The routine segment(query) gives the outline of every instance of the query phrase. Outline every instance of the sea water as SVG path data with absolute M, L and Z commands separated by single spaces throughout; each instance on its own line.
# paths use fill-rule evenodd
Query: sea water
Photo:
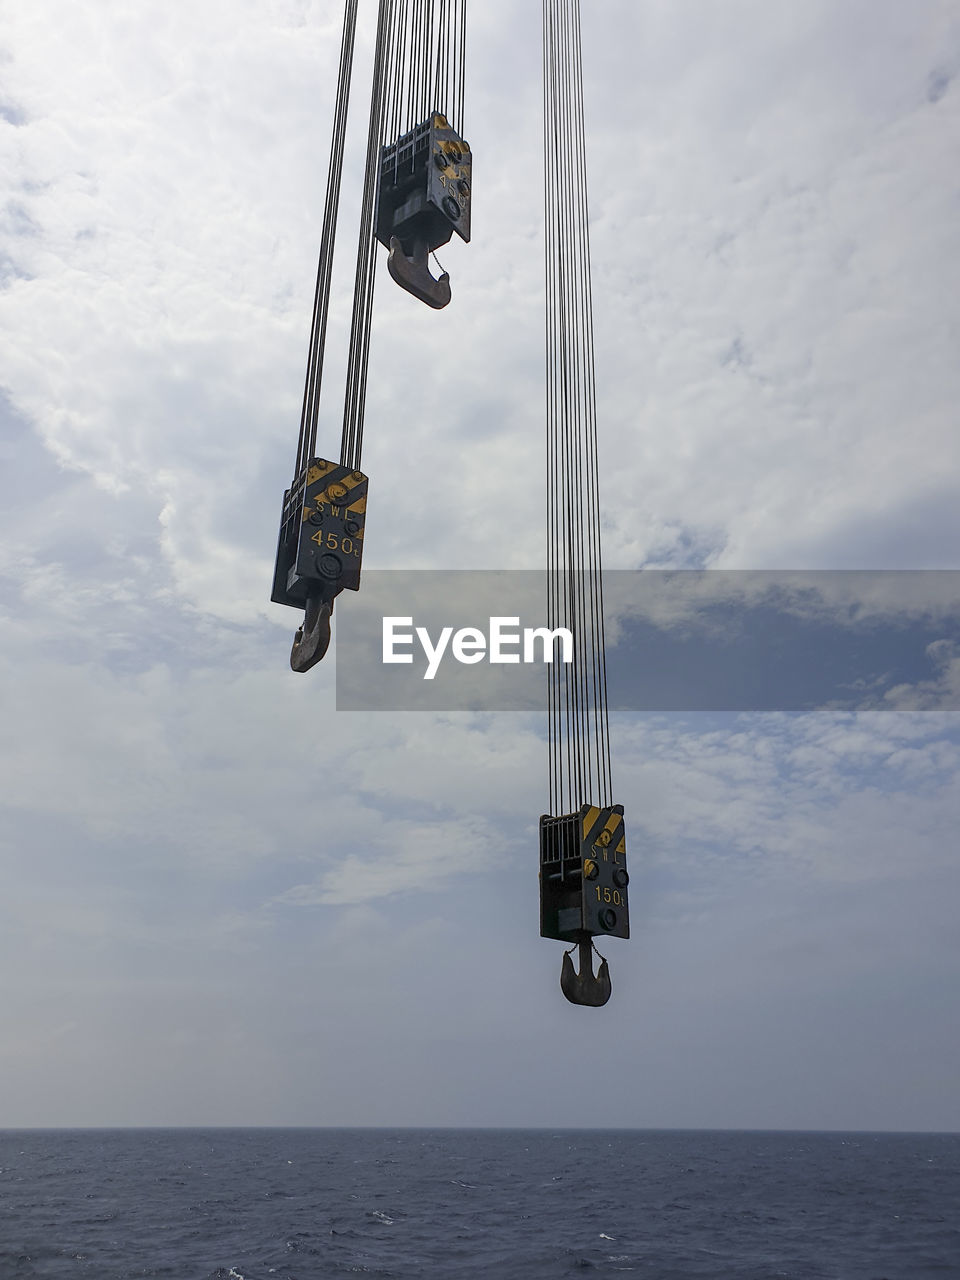
M 314 1280 L 352 1276 L 509 1280 L 628 1276 L 662 1280 L 920 1280 L 960 1276 L 960 1135 L 652 1131 L 474 1130 L 194 1129 L 190 1130 L 8 1131 L 0 1133 L 0 1280 L 171 1278 L 178 1280 Z

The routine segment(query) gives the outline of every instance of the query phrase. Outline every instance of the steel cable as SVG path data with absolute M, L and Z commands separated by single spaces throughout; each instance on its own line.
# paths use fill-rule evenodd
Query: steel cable
M 466 0 L 380 0 L 367 144 L 365 176 L 347 368 L 340 464 L 359 470 L 361 461 L 376 261 L 375 221 L 382 151 L 387 137 L 395 141 L 437 111 L 447 116 L 462 113 L 465 54 Z
M 611 778 L 602 594 L 595 369 L 585 145 L 579 0 L 543 0 L 543 49 L 547 425 L 547 608 L 550 628 L 567 627 L 574 636 L 574 661 L 570 666 L 551 664 L 548 687 L 549 784 L 551 812 L 557 815 L 576 811 L 582 803 L 610 804 Z
M 342 34 L 333 131 L 330 152 L 318 268 L 314 299 L 295 476 L 299 475 L 308 460 L 315 453 L 324 349 L 329 309 L 331 280 L 344 155 L 344 148 L 357 17 L 357 0 L 347 0 Z

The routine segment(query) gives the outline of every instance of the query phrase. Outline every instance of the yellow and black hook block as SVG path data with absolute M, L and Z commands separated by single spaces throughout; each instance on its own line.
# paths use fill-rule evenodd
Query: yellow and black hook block
M 304 623 L 298 631 L 291 655 L 291 668 L 304 672 L 321 660 L 329 645 L 331 613 L 336 596 L 344 589 L 358 591 L 363 547 L 368 478 L 357 470 L 319 458 L 312 458 L 284 495 L 271 601 L 304 610 Z
M 602 936 L 629 938 L 628 880 L 623 805 L 604 807 L 584 804 L 577 813 L 557 817 L 545 815 L 540 818 L 540 880 L 541 936 L 579 945 L 580 973 L 575 973 L 569 953 L 564 956 L 561 984 L 564 993 L 574 1004 L 603 1005 L 611 993 L 608 967 L 604 960 L 596 977 L 592 971 L 592 938 Z
M 436 112 L 382 151 L 375 237 L 390 250 L 387 269 L 400 286 L 431 307 L 439 309 L 448 304 L 451 296 L 448 272 L 435 279 L 427 267 L 429 254 L 449 241 L 455 232 L 465 241 L 470 241 L 471 223 L 472 154 L 467 143 L 455 132 L 442 114 Z

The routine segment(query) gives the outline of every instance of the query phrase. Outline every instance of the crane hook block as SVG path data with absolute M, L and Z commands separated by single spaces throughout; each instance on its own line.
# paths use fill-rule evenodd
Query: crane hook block
M 564 956 L 561 978 L 562 993 L 573 1003 L 602 1006 L 609 997 L 611 988 L 607 962 L 603 960 L 595 977 L 591 967 L 592 938 L 598 936 L 629 937 L 628 884 L 623 806 L 600 807 L 584 803 L 578 812 L 557 817 L 545 815 L 540 818 L 540 876 L 541 936 L 579 945 L 580 973 L 576 973 L 569 953 Z
M 540 820 L 540 874 L 541 936 L 568 942 L 579 942 L 583 937 L 600 936 L 629 937 L 626 855 L 623 806 L 617 805 L 605 808 L 584 804 L 577 813 L 558 817 L 542 816 Z
M 360 471 L 316 457 L 311 458 L 284 495 L 271 601 L 305 610 L 304 623 L 296 634 L 290 665 L 297 671 L 306 671 L 323 657 L 330 639 L 330 617 L 336 596 L 343 590 L 359 590 L 368 480 Z
M 393 279 L 414 296 L 438 310 L 450 302 L 449 275 L 445 272 L 437 279 L 430 274 L 427 255 L 450 241 L 454 231 L 469 243 L 470 237 L 472 154 L 467 143 L 452 129 L 444 115 L 436 113 L 381 151 L 380 175 L 375 235 L 390 250 L 388 268 Z

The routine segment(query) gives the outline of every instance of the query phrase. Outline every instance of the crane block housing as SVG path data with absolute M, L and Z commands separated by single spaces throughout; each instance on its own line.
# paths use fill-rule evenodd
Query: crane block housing
M 629 937 L 628 882 L 623 805 L 600 807 L 584 803 L 577 813 L 556 817 L 545 815 L 540 818 L 540 876 L 541 936 L 567 942 L 577 942 L 597 936 Z
M 388 248 L 393 237 L 400 241 L 407 256 L 413 256 L 418 242 L 424 243 L 430 252 L 449 242 L 454 232 L 470 242 L 472 155 L 468 145 L 453 129 L 441 113 L 435 113 L 382 151 L 377 215 L 375 235 Z
M 304 609 L 309 596 L 331 601 L 342 589 L 359 590 L 368 482 L 368 478 L 360 472 L 317 457 L 310 459 L 284 497 L 271 601 Z

